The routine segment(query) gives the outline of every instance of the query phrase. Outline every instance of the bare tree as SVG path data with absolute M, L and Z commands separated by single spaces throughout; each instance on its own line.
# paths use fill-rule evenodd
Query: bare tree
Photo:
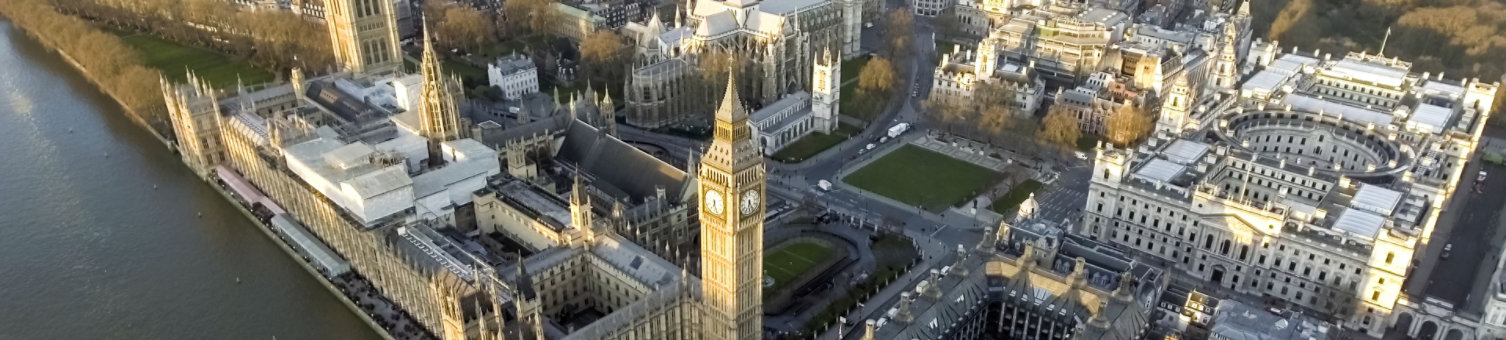
M 1127 101 L 1110 115 L 1105 123 L 1106 136 L 1109 141 L 1120 146 L 1125 146 L 1139 140 L 1147 135 L 1151 129 L 1153 123 L 1150 116 L 1135 104 Z
M 891 60 L 901 61 L 906 60 L 914 51 L 913 37 L 914 15 L 910 11 L 904 8 L 892 10 L 888 15 L 888 21 L 883 36 L 883 46 L 879 53 Z
M 975 84 L 974 93 L 975 114 L 980 116 L 981 127 L 989 136 L 985 139 L 993 140 L 993 136 L 1002 134 L 1013 121 L 1016 113 L 1014 97 L 1015 93 L 1013 87 L 999 82 L 980 82 Z
M 886 93 L 893 90 L 895 84 L 898 80 L 893 67 L 888 59 L 882 58 L 874 58 L 867 63 L 860 72 L 858 81 L 860 89 L 882 93 Z
M 553 34 L 552 25 L 557 21 L 554 6 L 555 2 L 551 0 L 509 0 L 503 3 L 503 15 L 507 30 L 511 32 L 540 34 L 548 36 Z
M 1043 120 L 1041 132 L 1039 136 L 1042 140 L 1048 144 L 1069 149 L 1075 146 L 1076 141 L 1081 137 L 1081 134 L 1078 119 L 1072 111 L 1060 106 L 1053 106 Z
M 493 36 L 490 34 L 493 30 L 491 21 L 479 10 L 466 6 L 457 6 L 447 8 L 437 31 L 441 42 L 450 47 L 458 47 L 473 50 L 491 41 Z
M 599 30 L 592 33 L 581 42 L 579 48 L 582 60 L 582 65 L 592 80 L 609 84 L 621 84 L 623 73 L 626 69 L 626 60 L 627 46 L 622 37 L 609 30 Z
M 850 102 L 854 107 L 854 112 L 875 112 L 881 110 L 885 107 L 894 91 L 894 84 L 898 80 L 893 67 L 887 59 L 880 57 L 869 61 L 860 72 L 858 79 L 857 99 Z

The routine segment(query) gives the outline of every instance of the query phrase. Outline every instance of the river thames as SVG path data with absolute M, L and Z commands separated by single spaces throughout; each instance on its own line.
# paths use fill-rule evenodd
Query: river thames
M 192 173 L 152 135 L 126 118 L 119 107 L 58 57 L 0 18 L 0 339 L 370 339 L 378 336 L 231 205 Z

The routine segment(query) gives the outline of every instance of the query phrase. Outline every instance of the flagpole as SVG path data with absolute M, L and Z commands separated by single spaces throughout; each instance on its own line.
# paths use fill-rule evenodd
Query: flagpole
M 1392 31 L 1391 27 L 1388 27 L 1382 43 L 1380 47 L 1380 51 L 1378 52 L 1377 56 L 1384 57 L 1384 51 Z

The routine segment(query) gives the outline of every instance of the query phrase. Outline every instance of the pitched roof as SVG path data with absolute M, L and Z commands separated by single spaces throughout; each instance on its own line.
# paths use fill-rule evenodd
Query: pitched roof
M 734 122 L 746 119 L 748 115 L 748 111 L 743 105 L 737 90 L 734 76 L 729 76 L 725 95 L 716 113 L 716 119 Z
M 689 179 L 685 172 L 648 154 L 620 140 L 602 133 L 597 129 L 579 120 L 575 120 L 566 128 L 565 138 L 555 158 L 570 163 L 597 179 L 593 184 L 598 186 L 607 185 L 616 189 L 636 203 L 655 196 L 659 188 L 666 190 L 666 199 L 672 202 L 680 202 L 684 195 L 682 188 Z

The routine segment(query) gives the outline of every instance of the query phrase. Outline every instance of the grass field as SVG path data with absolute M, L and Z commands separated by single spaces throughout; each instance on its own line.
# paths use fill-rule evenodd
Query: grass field
M 113 32 L 120 35 L 125 43 L 141 52 L 146 65 L 162 72 L 164 76 L 173 81 L 184 81 L 188 70 L 192 70 L 200 78 L 208 82 L 217 88 L 229 88 L 236 85 L 237 77 L 246 85 L 265 83 L 274 80 L 275 76 L 270 72 L 252 65 L 244 60 L 236 60 L 229 56 L 215 51 L 180 44 L 148 35 L 119 32 Z
M 867 64 L 871 57 L 872 56 L 866 55 L 842 62 L 841 69 L 841 80 L 845 83 L 848 81 L 857 79 L 860 74 L 863 67 Z
M 912 145 L 907 145 L 890 153 L 842 179 L 852 185 L 912 205 L 918 205 L 929 211 L 939 211 L 969 199 L 974 193 L 987 188 L 1002 179 L 1002 174 L 986 168 Z
M 856 103 L 858 96 L 858 84 L 855 82 L 842 87 L 840 91 L 840 99 L 839 114 L 867 121 L 873 121 L 887 106 L 887 104 L 877 106 L 880 108 L 876 111 L 862 111 L 857 109 Z
M 774 160 L 787 163 L 798 162 L 809 158 L 836 145 L 861 132 L 859 127 L 840 123 L 838 129 L 829 134 L 814 132 L 788 145 L 771 156 Z
M 814 267 L 832 254 L 832 248 L 819 243 L 808 241 L 800 241 L 788 245 L 778 251 L 764 255 L 764 270 L 774 281 L 773 285 L 765 289 L 769 296 L 774 295 L 801 275 L 816 268 Z
M 1042 183 L 1034 180 L 1027 180 L 1012 187 L 1009 192 L 994 201 L 990 208 L 991 210 L 1007 216 L 1015 211 L 1021 203 L 1029 197 L 1031 193 L 1038 191 L 1042 187 Z
M 466 62 L 454 59 L 449 59 L 442 62 L 442 69 L 451 75 L 460 77 L 467 87 L 479 86 L 487 83 L 487 72 L 484 68 L 476 66 Z

